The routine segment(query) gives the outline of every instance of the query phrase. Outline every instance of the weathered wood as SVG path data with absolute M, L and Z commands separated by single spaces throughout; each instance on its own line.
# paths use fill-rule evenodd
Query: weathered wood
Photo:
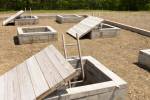
M 19 100 L 32 100 L 36 99 L 33 87 L 30 76 L 28 71 L 27 66 L 25 62 L 24 62 L 18 66 L 17 67 L 17 72 L 18 78 L 20 89 L 21 99 Z
M 44 92 L 48 91 L 49 87 L 46 80 L 45 79 L 42 72 L 41 71 L 39 65 L 36 60 L 34 56 L 30 57 L 32 58 L 27 59 L 26 63 L 27 65 L 28 70 L 30 74 L 31 79 L 33 86 L 36 96 L 37 97 L 41 96 Z
M 48 57 L 45 52 L 40 52 L 34 56 L 36 57 L 36 58 L 38 62 L 45 77 L 48 83 L 50 88 L 55 88 L 53 87 L 59 86 L 57 85 L 61 82 L 63 82 L 63 78 L 62 77 L 54 66 L 54 65 Z
M 12 21 L 16 18 L 24 13 L 24 11 L 22 10 L 20 11 L 6 19 L 6 20 L 3 21 L 3 25 L 7 25 L 8 23 Z
M 103 19 L 95 17 L 90 16 L 88 17 L 80 22 L 80 23 L 77 24 L 68 30 L 67 33 L 71 35 L 75 38 L 76 38 L 76 32 L 79 36 L 79 38 L 80 38 L 89 32 L 95 27 L 100 24 L 103 20 Z
M 60 57 L 59 52 L 58 54 L 57 50 L 51 50 L 54 49 L 53 46 L 51 46 L 47 48 L 46 47 L 45 52 L 46 52 L 48 56 L 51 60 L 55 66 L 55 67 L 59 72 L 61 76 L 62 76 L 65 81 L 70 81 L 67 79 L 70 79 L 69 75 L 70 76 L 72 77 L 72 73 L 74 76 L 75 72 L 75 71 L 68 62 L 66 62 L 64 58 L 62 59 L 60 58 L 61 56 L 64 57 L 61 55 Z M 57 54 L 55 53 L 57 52 Z M 57 56 L 59 55 L 59 57 Z
M 38 53 L 28 59 L 19 65 L 2 76 L 0 76 L 0 100 L 36 100 L 34 99 L 40 100 L 44 98 L 57 89 L 64 85 L 76 75 L 76 71 L 73 68 L 63 57 L 53 46 L 50 46 Z
M 51 45 L 52 46 L 47 47 L 51 50 L 52 50 L 52 53 L 53 51 L 57 59 L 62 65 L 62 66 L 66 67 L 64 69 L 68 71 L 70 73 L 74 73 L 75 71 L 75 69 L 71 66 L 72 65 L 65 60 L 67 59 L 64 59 L 64 58 L 60 52 L 58 52 L 58 51 L 55 47 Z
M 0 76 L 0 100 L 5 100 L 5 94 L 4 96 L 5 90 L 4 91 L 5 88 L 5 84 L 6 86 L 5 81 L 5 75 L 1 75 L 3 76 Z
M 8 72 L 7 71 L 5 78 L 6 76 L 5 85 L 7 85 L 7 89 L 6 87 L 5 90 L 7 94 L 8 95 L 4 95 L 6 96 L 5 99 L 6 100 L 20 100 L 20 89 L 18 81 L 16 67 L 14 68 Z

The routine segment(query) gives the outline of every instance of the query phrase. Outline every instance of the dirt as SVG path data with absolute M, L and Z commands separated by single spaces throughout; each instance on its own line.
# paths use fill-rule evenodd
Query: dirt
M 92 40 L 88 39 L 84 39 L 80 40 L 82 49 L 82 55 L 88 56 L 92 56 L 95 58 L 126 81 L 128 82 L 128 91 L 127 100 L 150 100 L 150 72 L 147 70 L 140 67 L 142 66 L 137 65 L 139 50 L 144 49 L 150 48 L 150 37 L 143 36 L 129 31 L 121 30 L 118 35 L 117 37 L 111 38 L 101 38 Z M 37 43 L 21 45 L 15 45 L 14 42 L 13 38 L 17 35 L 17 31 L 16 26 L 0 26 L 0 75 L 1 75 L 10 70 L 20 63 L 34 54 L 38 52 L 47 46 L 51 44 L 55 45 L 58 50 L 62 53 L 63 53 L 61 34 L 64 33 L 66 38 L 67 43 L 70 43 L 75 42 L 74 38 L 66 34 L 65 33 L 68 29 L 74 25 L 76 23 L 73 23 L 59 24 L 55 22 L 55 19 L 40 19 L 40 23 L 38 25 L 47 25 L 51 26 L 58 31 L 58 41 L 43 43 Z M 100 13 L 96 13 L 95 15 L 112 20 L 140 27 L 145 29 L 150 30 L 150 17 L 149 18 L 150 13 L 142 12 L 108 12 L 102 12 Z M 76 55 L 76 49 L 74 48 L 68 48 L 68 54 L 71 55 Z M 0 20 L 1 24 L 2 20 Z

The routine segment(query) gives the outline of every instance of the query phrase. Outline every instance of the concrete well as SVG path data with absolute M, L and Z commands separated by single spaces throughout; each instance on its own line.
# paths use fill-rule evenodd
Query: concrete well
M 16 18 L 14 22 L 15 22 L 15 25 L 31 25 L 38 24 L 39 20 L 40 19 L 36 16 L 20 16 Z
M 107 24 L 101 23 L 101 24 L 94 28 L 90 33 L 89 35 L 88 33 L 88 37 L 91 39 L 100 38 L 102 37 L 103 38 L 109 38 L 117 36 L 117 34 L 120 29 L 118 28 Z
M 147 66 L 147 69 L 150 69 L 150 49 L 146 49 L 144 50 L 140 50 L 138 60 L 139 64 L 145 65 L 146 68 Z
M 114 73 L 107 68 L 95 59 L 89 56 L 83 58 L 85 73 L 85 79 L 83 82 L 79 83 L 73 83 L 71 88 L 67 88 L 69 87 L 67 86 L 62 87 L 51 94 L 47 97 L 46 96 L 45 100 L 126 100 L 127 88 L 127 83 L 119 77 Z M 72 65 L 73 67 L 78 68 L 80 67 L 80 64 L 78 59 L 75 60 L 71 59 L 69 60 L 68 60 Z M 78 76 L 71 81 L 73 82 L 76 80 L 80 80 L 81 76 L 80 71 L 78 75 Z
M 57 40 L 57 31 L 52 28 L 49 26 L 38 26 L 34 27 L 18 27 L 17 30 L 18 33 L 17 34 L 19 40 L 19 44 L 33 43 L 42 42 L 52 41 Z
M 57 15 L 56 18 L 56 22 L 61 23 L 74 23 L 79 22 L 83 19 L 85 18 L 83 16 L 75 15 Z

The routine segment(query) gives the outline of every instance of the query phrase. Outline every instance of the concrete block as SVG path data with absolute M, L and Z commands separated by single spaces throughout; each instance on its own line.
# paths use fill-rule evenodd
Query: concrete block
M 61 23 L 74 23 L 79 22 L 85 18 L 83 16 L 75 15 L 57 15 L 56 18 L 56 22 Z
M 113 25 L 120 28 L 131 31 L 137 33 L 141 34 L 142 35 L 149 36 L 150 38 L 150 31 L 148 30 L 143 29 L 136 27 L 125 24 L 116 22 L 115 21 L 105 20 L 104 22 L 108 24 Z
M 146 49 L 144 50 L 140 50 L 138 60 L 139 63 L 146 66 L 149 70 L 150 68 L 150 49 Z
M 15 20 L 15 25 L 20 25 L 18 26 L 25 25 L 34 25 L 39 23 L 39 18 L 36 16 L 19 16 L 21 17 L 17 17 Z
M 52 28 L 49 26 L 39 26 L 35 27 L 31 26 L 33 27 L 18 27 L 17 30 L 18 34 L 17 34 L 19 41 L 20 44 L 33 43 L 35 43 L 44 42 L 57 40 L 57 31 Z
M 55 94 L 48 97 L 44 99 L 47 100 L 126 100 L 127 90 L 127 83 L 118 76 L 103 65 L 95 59 L 89 56 L 85 56 L 87 57 L 82 57 L 84 63 L 85 73 L 85 78 L 84 82 L 80 83 L 72 84 L 72 86 L 71 88 L 63 89 L 65 90 L 56 91 L 56 94 Z M 69 59 L 68 61 L 72 64 L 74 68 L 79 68 L 80 66 L 78 57 L 77 59 Z M 65 91 L 60 94 L 57 94 L 58 93 L 62 91 Z M 77 76 L 78 77 L 81 75 Z M 74 80 L 77 78 L 73 79 Z
M 91 31 L 89 35 L 91 39 L 100 38 L 109 38 L 117 36 L 117 34 L 119 30 L 119 28 L 106 24 L 102 23 L 96 27 Z

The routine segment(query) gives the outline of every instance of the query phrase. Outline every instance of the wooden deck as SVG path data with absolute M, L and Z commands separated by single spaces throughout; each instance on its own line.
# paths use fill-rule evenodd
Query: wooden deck
M 79 38 L 80 38 L 89 32 L 103 21 L 105 21 L 103 19 L 96 17 L 91 16 L 87 17 L 87 18 L 83 20 L 79 23 L 68 30 L 67 33 L 74 37 L 75 38 L 76 38 L 76 34 L 78 34 Z
M 40 52 L 31 57 L 22 63 L 0 77 L 0 100 L 30 100 L 41 99 L 45 97 L 49 94 L 54 91 L 59 87 L 63 85 L 75 76 L 76 71 L 73 68 L 64 58 L 55 47 L 51 45 Z

